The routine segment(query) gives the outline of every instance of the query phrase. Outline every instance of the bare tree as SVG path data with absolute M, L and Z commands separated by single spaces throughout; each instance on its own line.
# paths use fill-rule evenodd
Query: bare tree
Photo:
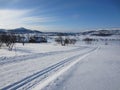
M 86 44 L 92 44 L 90 43 L 94 40 L 90 38 L 86 38 L 82 40 L 85 41 Z
M 65 35 L 60 33 L 58 36 L 59 37 L 54 40 L 57 42 L 57 43 L 62 45 L 63 46 L 70 44 L 75 44 L 77 40 L 75 39 L 70 39 L 69 36 L 65 36 Z M 65 38 L 63 38 L 64 35 Z
M 57 42 L 57 43 L 62 45 L 63 47 L 65 45 L 64 42 L 63 34 L 64 35 L 63 33 L 59 33 L 58 36 L 59 37 L 54 40 Z
M 13 34 L 4 34 L 0 35 L 0 49 L 4 44 L 7 48 L 8 46 L 8 50 L 12 50 L 14 45 L 16 42 L 16 36 Z

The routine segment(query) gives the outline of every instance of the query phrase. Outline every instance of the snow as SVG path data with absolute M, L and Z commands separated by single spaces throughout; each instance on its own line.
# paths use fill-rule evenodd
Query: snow
M 23 45 L 19 43 L 20 44 L 17 43 L 13 49 L 13 51 L 8 51 L 5 47 L 1 49 L 0 50 L 0 89 L 5 90 L 32 90 L 30 89 L 37 90 L 89 90 L 119 90 L 120 88 L 119 84 L 120 82 L 120 55 L 119 57 L 120 49 L 120 42 L 116 41 L 111 41 L 107 42 L 108 44 L 109 45 L 105 45 L 105 41 L 93 42 L 91 43 L 93 44 L 85 44 L 85 42 L 84 42 L 80 40 L 80 41 L 76 43 L 76 45 L 61 46 L 61 45 L 54 43 L 48 43 L 34 44 L 26 43 L 23 47 Z M 109 37 L 107 37 L 103 39 L 107 39 Z
M 120 46 L 107 46 L 103 45 L 105 46 L 100 46 L 99 50 L 97 50 L 93 53 L 78 63 L 72 68 L 63 75 L 62 75 L 59 77 L 47 87 L 43 90 L 120 90 L 120 57 L 119 55 L 120 51 Z
M 4 47 L 5 48 L 0 49 L 0 57 L 7 57 L 16 56 L 27 55 L 33 53 L 31 54 L 36 53 L 42 53 L 56 51 L 58 51 L 69 50 L 77 48 L 72 46 L 72 45 L 68 47 L 64 47 L 59 45 L 57 45 L 53 43 L 50 43 L 46 44 L 48 43 L 43 43 L 39 44 L 38 42 L 38 44 L 30 43 L 25 43 L 24 47 L 21 43 L 17 43 L 13 49 L 13 51 L 8 51 L 8 49 Z
M 80 47 L 76 46 L 77 47 L 70 46 L 66 47 L 66 48 L 66 50 L 62 51 L 59 51 L 58 50 L 65 47 L 61 47 L 60 45 L 59 47 L 55 52 L 55 49 L 54 49 L 54 53 L 50 52 L 48 55 L 48 52 L 42 53 L 42 57 L 41 55 L 40 57 L 41 53 L 37 53 L 31 55 L 26 58 L 23 56 L 17 56 L 13 58 L 9 58 L 1 60 L 0 63 L 0 77 L 3 77 L 1 78 L 0 79 L 0 88 L 4 89 L 5 88 L 9 89 L 9 88 L 12 84 L 13 88 L 14 86 L 15 85 L 17 89 L 19 87 L 14 84 L 16 83 L 17 82 L 19 83 L 23 82 L 27 82 L 28 81 L 27 77 L 36 75 L 36 73 L 41 71 L 55 64 L 63 61 L 67 59 L 68 59 L 67 62 L 71 56 L 72 57 L 73 57 L 79 54 L 81 54 L 85 53 L 90 50 L 93 49 L 85 46 L 78 46 Z M 56 47 L 53 45 L 53 49 L 54 47 L 56 48 L 57 46 Z M 49 48 L 48 46 L 47 48 Z M 33 55 L 33 57 L 31 56 Z M 44 75 L 43 76 L 44 78 Z M 41 80 L 41 77 L 40 78 Z
M 82 59 L 89 55 L 91 53 L 87 53 L 89 54 L 86 54 L 81 57 L 73 62 L 72 62 L 68 65 L 61 69 L 53 75 L 48 77 L 34 88 L 32 89 L 35 90 L 40 90 L 44 88 L 48 85 L 53 81 L 55 80 L 60 76 L 66 72 L 68 71 L 66 70 L 68 70 Z

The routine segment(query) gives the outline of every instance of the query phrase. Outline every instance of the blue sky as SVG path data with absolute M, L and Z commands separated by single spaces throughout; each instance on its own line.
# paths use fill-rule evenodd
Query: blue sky
M 42 31 L 59 31 L 70 32 L 68 31 L 78 32 L 82 30 L 109 29 L 113 29 L 120 28 L 120 0 L 0 0 L 0 28 L 10 29 L 14 28 L 23 27 L 31 29 L 34 29 Z

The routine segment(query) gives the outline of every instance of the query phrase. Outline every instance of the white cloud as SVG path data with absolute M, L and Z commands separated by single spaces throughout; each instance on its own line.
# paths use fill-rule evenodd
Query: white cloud
M 23 16 L 30 12 L 30 10 L 0 10 L 0 28 L 13 28 L 10 26 L 14 26 L 14 27 L 19 25 L 17 24 L 21 24 L 22 23 L 20 19 L 23 17 L 25 17 Z
M 14 28 L 23 27 L 35 29 L 40 29 L 38 30 L 43 29 L 47 28 L 43 25 L 42 27 L 42 25 L 38 25 L 38 23 L 55 21 L 56 19 L 51 17 L 47 17 L 35 16 L 29 16 L 30 13 L 33 13 L 33 10 L 0 10 L 0 28 L 10 29 Z

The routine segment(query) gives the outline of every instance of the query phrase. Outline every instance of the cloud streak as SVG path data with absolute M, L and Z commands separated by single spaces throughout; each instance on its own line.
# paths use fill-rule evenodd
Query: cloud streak
M 22 23 L 20 19 L 24 17 L 24 15 L 25 15 L 31 11 L 29 10 L 13 10 L 3 9 L 1 10 L 0 11 L 0 27 L 3 28 L 12 28 L 12 26 L 17 27 L 15 26 L 20 26 L 18 25 Z
M 25 27 L 35 29 L 41 29 L 42 28 L 43 30 L 44 26 L 40 25 L 38 24 L 40 23 L 49 22 L 53 22 L 57 19 L 56 18 L 50 17 L 36 16 L 29 16 L 31 15 L 29 14 L 34 12 L 34 10 L 13 10 L 5 9 L 1 9 L 0 12 L 0 28 L 13 29 L 11 28 Z

